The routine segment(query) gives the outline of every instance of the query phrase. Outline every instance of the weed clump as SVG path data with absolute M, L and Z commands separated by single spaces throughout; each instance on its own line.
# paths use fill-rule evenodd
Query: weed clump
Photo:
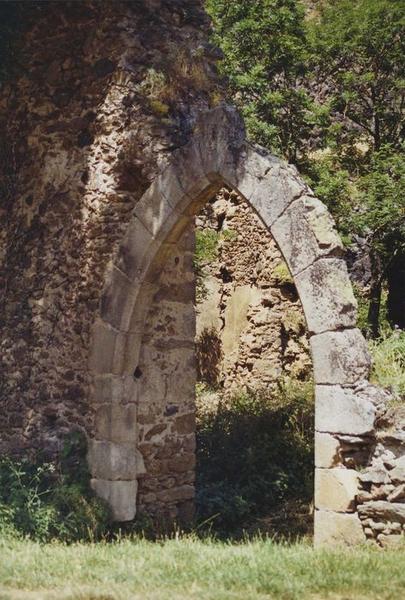
M 200 521 L 208 523 L 211 529 L 220 535 L 238 535 L 260 519 L 279 509 L 288 502 L 299 500 L 308 504 L 312 501 L 313 489 L 313 460 L 314 416 L 313 383 L 284 380 L 275 391 L 266 394 L 257 392 L 241 392 L 230 398 L 221 398 L 209 411 L 204 409 L 204 400 L 199 402 L 197 433 L 197 508 Z
M 15 459 L 4 457 L 0 459 L 0 532 L 12 534 L 16 536 L 28 536 L 33 539 L 44 542 L 56 539 L 67 542 L 80 541 L 94 541 L 101 538 L 107 530 L 109 519 L 109 512 L 105 504 L 93 494 L 89 483 L 90 479 L 86 462 L 86 440 L 80 433 L 74 433 L 67 437 L 58 461 L 51 462 L 39 457 L 33 460 L 27 458 Z

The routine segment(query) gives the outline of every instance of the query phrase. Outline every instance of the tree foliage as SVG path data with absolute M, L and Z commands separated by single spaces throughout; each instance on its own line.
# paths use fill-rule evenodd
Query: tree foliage
M 402 0 L 338 0 L 324 5 L 318 22 L 309 27 L 309 39 L 311 46 L 311 60 L 317 72 L 317 79 L 329 88 L 328 99 L 332 113 L 335 137 L 338 133 L 339 141 L 357 142 L 362 138 L 377 152 L 385 143 L 397 147 L 404 130 L 403 115 L 405 96 L 404 84 L 405 24 L 404 4 Z
M 301 84 L 306 73 L 307 53 L 303 6 L 294 0 L 261 0 L 255 3 L 248 0 L 208 0 L 208 8 L 215 25 L 215 42 L 221 46 L 225 56 L 221 70 L 228 76 L 230 93 L 244 115 L 250 135 L 258 142 L 286 156 L 291 160 L 296 159 L 302 145 L 310 135 L 312 122 L 311 99 L 308 93 Z
M 349 246 L 355 234 L 364 238 L 370 259 L 371 279 L 369 283 L 370 304 L 368 330 L 377 336 L 382 288 L 388 281 L 388 310 L 392 323 L 405 327 L 405 317 L 401 320 L 394 306 L 401 293 L 394 285 L 405 287 L 405 268 L 399 268 L 405 261 L 403 123 L 405 100 L 404 90 L 405 10 L 403 0 L 326 0 L 315 3 L 318 10 L 310 12 L 307 5 L 299 0 L 208 0 L 207 6 L 213 18 L 216 42 L 224 52 L 223 71 L 228 77 L 230 94 L 245 116 L 249 134 L 253 139 L 297 164 L 318 195 L 328 206 L 334 216 L 343 239 Z M 392 274 L 394 268 L 403 271 L 403 278 L 396 281 Z

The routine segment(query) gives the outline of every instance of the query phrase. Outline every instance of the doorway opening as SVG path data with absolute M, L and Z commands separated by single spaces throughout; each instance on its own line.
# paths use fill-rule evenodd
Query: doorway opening
M 237 537 L 247 532 L 289 535 L 312 534 L 314 411 L 312 369 L 304 313 L 290 272 L 272 236 L 246 201 L 231 189 L 223 188 L 206 203 L 162 262 L 148 303 L 139 363 L 136 368 L 139 386 L 138 422 L 139 426 L 139 447 L 146 471 L 139 479 L 138 499 L 139 510 L 160 521 L 193 521 L 201 528 L 207 528 L 219 535 Z

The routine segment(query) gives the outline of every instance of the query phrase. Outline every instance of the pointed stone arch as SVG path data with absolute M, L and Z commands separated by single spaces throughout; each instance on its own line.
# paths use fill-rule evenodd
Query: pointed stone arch
M 234 189 L 251 205 L 276 241 L 289 267 L 301 300 L 310 337 L 316 392 L 316 451 L 315 538 L 318 542 L 341 541 L 348 543 L 362 541 L 364 536 L 355 508 L 355 497 L 357 490 L 357 471 L 341 466 L 335 468 L 335 457 L 340 453 L 332 434 L 362 436 L 372 432 L 375 415 L 374 407 L 367 397 L 367 380 L 370 364 L 365 340 L 356 326 L 356 305 L 343 256 L 343 248 L 328 211 L 299 176 L 296 169 L 246 140 L 243 124 L 235 110 L 228 107 L 219 107 L 201 116 L 187 145 L 174 151 L 171 158 L 137 204 L 124 238 L 106 279 L 98 317 L 93 329 L 89 364 L 93 379 L 93 401 L 98 406 L 95 437 L 90 444 L 89 458 L 93 488 L 109 502 L 117 520 L 129 520 L 135 516 L 137 477 L 142 469 L 142 462 L 136 448 L 137 432 L 137 388 L 134 370 L 138 362 L 148 290 L 164 257 L 204 203 L 225 185 Z

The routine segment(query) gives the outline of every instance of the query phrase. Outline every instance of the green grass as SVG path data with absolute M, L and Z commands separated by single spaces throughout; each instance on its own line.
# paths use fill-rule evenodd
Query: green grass
M 115 543 L 79 544 L 65 545 L 61 543 L 44 544 L 2 537 L 0 541 L 0 600 L 37 600 L 41 599 L 58 600 L 167 600 L 257 600 L 266 598 L 289 600 L 323 600 L 329 598 L 335 600 L 397 600 L 405 596 L 405 549 L 383 551 L 371 548 L 345 549 L 331 551 L 315 550 L 307 544 L 281 545 L 265 540 L 233 544 L 187 537 L 154 543 L 143 540 L 123 540 Z

